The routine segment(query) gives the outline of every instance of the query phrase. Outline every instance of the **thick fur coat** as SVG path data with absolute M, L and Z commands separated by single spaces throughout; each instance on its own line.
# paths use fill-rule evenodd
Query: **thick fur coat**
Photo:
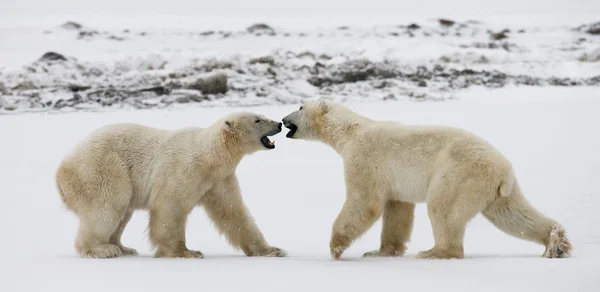
M 103 127 L 92 133 L 64 158 L 56 174 L 56 183 L 63 201 L 79 218 L 80 222 L 75 245 L 77 251 L 82 257 L 105 258 L 137 254 L 135 250 L 120 243 L 122 233 L 135 210 L 145 209 L 150 211 L 149 235 L 156 252 L 155 257 L 178 257 L 197 258 L 203 256 L 201 252 L 190 250 L 186 247 L 185 229 L 187 216 L 195 206 L 203 206 L 219 231 L 225 235 L 229 243 L 249 256 L 284 256 L 286 252 L 268 244 L 244 204 L 235 171 L 237 166 L 245 155 L 261 150 L 275 148 L 267 137 L 281 132 L 281 123 L 250 113 L 240 113 L 227 116 L 207 128 L 192 127 L 171 131 L 157 129 L 135 124 L 116 124 Z
M 326 101 L 308 102 L 282 120 L 290 130 L 287 137 L 292 138 L 320 141 L 330 146 L 343 158 L 347 193 L 346 201 L 333 226 L 330 247 L 332 258 L 339 259 L 346 248 L 383 216 L 383 224 L 380 249 L 365 253 L 365 256 L 400 256 L 404 254 L 412 229 L 415 203 L 426 203 L 435 241 L 434 248 L 418 253 L 417 258 L 464 258 L 463 242 L 466 225 L 476 214 L 481 213 L 497 227 L 510 235 L 544 245 L 546 249 L 543 256 L 550 258 L 565 257 L 569 255 L 571 247 L 564 230 L 558 223 L 535 210 L 522 194 L 510 163 L 490 144 L 473 134 L 463 130 L 449 127 L 408 125 L 387 121 L 376 121 L 360 115 L 341 105 Z

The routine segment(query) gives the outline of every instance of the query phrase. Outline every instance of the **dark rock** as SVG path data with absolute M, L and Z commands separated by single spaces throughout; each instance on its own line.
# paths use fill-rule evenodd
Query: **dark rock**
M 170 78 L 175 79 L 182 78 L 186 77 L 186 74 L 185 73 L 171 72 L 166 75 Z
M 7 104 L 2 107 L 4 110 L 13 111 L 17 109 L 18 107 L 17 105 L 13 104 Z
M 482 22 L 477 20 L 467 20 L 466 23 L 468 24 L 472 24 L 477 25 L 482 24 Z
M 588 35 L 589 34 L 596 35 L 600 35 L 600 27 L 595 27 L 597 28 L 591 28 L 587 30 Z
M 427 87 L 427 85 L 426 81 L 422 80 L 421 79 L 418 83 L 418 86 L 421 87 Z
M 91 89 L 91 86 L 85 85 L 69 84 L 68 87 L 70 91 L 75 92 L 83 91 Z
M 261 57 L 255 58 L 249 60 L 248 63 L 251 64 L 255 64 L 259 63 L 264 64 L 274 65 L 275 61 L 273 57 L 271 56 L 265 56 Z
M 67 61 L 67 58 L 64 56 L 58 53 L 54 52 L 47 52 L 38 60 L 41 61 Z
M 107 38 L 110 40 L 120 41 L 124 41 L 125 39 L 124 37 L 114 36 L 116 35 L 111 35 Z
M 581 26 L 578 29 L 592 35 L 600 35 L 600 22 L 596 22 L 596 23 L 589 24 Z
M 402 74 L 394 67 L 384 63 L 373 63 L 367 60 L 362 59 L 358 60 L 346 62 L 336 66 L 329 70 L 325 76 L 314 76 L 308 79 L 307 81 L 314 86 L 319 87 L 335 84 L 348 83 L 352 83 L 361 81 L 392 78 L 400 76 Z
M 579 83 L 568 78 L 559 78 L 553 77 L 548 80 L 548 84 L 556 86 L 566 86 L 566 87 L 570 86 L 574 86 L 579 85 Z
M 257 23 L 259 24 L 255 24 L 247 28 L 247 32 L 254 34 L 259 33 L 269 34 L 274 35 L 275 33 L 274 29 L 266 24 L 262 23 Z
M 158 86 L 154 87 L 146 88 L 138 90 L 138 92 L 152 92 L 156 94 L 157 96 L 166 95 L 170 94 L 171 90 L 169 88 L 162 86 Z
M 302 58 L 307 57 L 314 59 L 315 59 L 315 57 L 314 53 L 313 53 L 309 51 L 305 51 L 295 55 L 297 59 L 298 58 Z
M 414 23 L 413 23 L 409 25 L 408 24 L 407 28 L 413 30 L 420 29 L 420 26 L 418 24 Z
M 209 94 L 226 93 L 228 89 L 227 79 L 227 75 L 222 73 L 218 73 L 207 77 L 198 79 L 194 82 L 186 86 L 186 89 L 190 89 L 197 90 L 205 94 Z
M 375 82 L 372 84 L 373 88 L 380 89 L 384 88 L 388 86 L 388 82 L 387 82 L 384 80 L 382 81 Z
M 341 26 L 336 29 L 340 30 L 347 30 L 350 28 L 347 26 Z
M 391 32 L 389 33 L 391 36 L 395 36 L 395 37 L 399 36 L 399 33 L 395 32 Z
M 213 31 L 204 31 L 206 32 L 201 32 L 200 35 L 203 36 L 209 36 L 215 34 L 215 32 Z
M 438 20 L 440 24 L 441 25 L 447 27 L 453 26 L 455 23 L 455 21 L 448 19 L 447 19 L 442 18 Z
M 8 91 L 3 82 L 0 82 L 0 95 L 3 95 L 8 93 Z
M 175 102 L 180 103 L 189 103 L 191 100 L 189 96 L 180 96 L 175 99 Z
M 94 68 L 90 68 L 84 72 L 83 71 L 83 75 L 87 77 L 89 76 L 93 76 L 98 77 L 103 75 L 104 74 L 103 71 L 97 68 L 93 67 Z
M 508 38 L 508 36 L 506 30 L 501 32 L 496 33 L 492 33 L 490 34 L 490 38 L 493 40 L 500 40 Z
M 124 34 L 130 33 L 130 30 L 129 29 L 125 29 L 124 28 L 123 33 L 126 33 Z
M 585 83 L 588 85 L 593 85 L 597 86 L 600 85 L 600 75 L 587 79 Z
M 39 89 L 39 87 L 29 80 L 27 80 L 18 84 L 11 89 L 14 91 L 16 90 L 21 91 L 28 90 Z
M 383 100 L 395 100 L 396 98 L 394 94 L 389 94 L 385 96 L 384 95 Z
M 76 22 L 70 21 L 61 25 L 61 28 L 65 29 L 74 30 L 78 30 L 82 28 L 82 25 Z
M 183 87 L 183 85 L 179 82 L 175 80 L 168 80 L 164 85 L 166 88 L 175 90 L 178 89 L 182 89 Z
M 80 31 L 78 35 L 77 39 L 81 39 L 90 38 L 99 35 L 99 32 L 95 31 Z

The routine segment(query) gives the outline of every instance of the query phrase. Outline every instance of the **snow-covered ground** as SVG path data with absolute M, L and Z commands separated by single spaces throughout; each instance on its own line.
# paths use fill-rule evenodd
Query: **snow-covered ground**
M 292 17 L 287 21 L 271 17 L 255 17 L 226 18 L 211 22 L 201 17 L 169 16 L 103 17 L 82 15 L 26 17 L 7 16 L 0 21 L 0 114 L 11 114 L 29 111 L 110 110 L 123 107 L 139 108 L 279 105 L 296 103 L 316 95 L 336 101 L 358 100 L 369 101 L 394 100 L 439 100 L 455 98 L 460 91 L 473 86 L 496 88 L 514 84 L 532 86 L 600 86 L 600 16 L 580 15 L 522 16 L 490 17 L 482 16 L 402 17 L 374 21 L 361 19 L 332 21 L 321 24 Z M 222 73 L 228 79 L 215 90 L 210 90 L 203 78 Z
M 538 209 L 562 223 L 575 247 L 572 258 L 553 260 L 541 258 L 543 247 L 507 236 L 478 215 L 467 228 L 465 260 L 417 260 L 413 257 L 418 251 L 430 248 L 434 241 L 424 205 L 418 205 L 414 231 L 407 255 L 401 258 L 385 259 L 362 259 L 362 253 L 379 247 L 380 221 L 344 254 L 344 261 L 332 261 L 327 253 L 331 226 L 344 200 L 344 188 L 341 160 L 334 151 L 321 144 L 286 139 L 283 133 L 276 136 L 277 149 L 257 153 L 244 159 L 237 170 L 246 203 L 270 243 L 289 251 L 288 258 L 248 258 L 230 248 L 216 232 L 200 208 L 192 213 L 187 229 L 189 247 L 200 250 L 207 256 L 204 260 L 153 259 L 147 239 L 147 213 L 141 211 L 135 214 L 124 235 L 124 243 L 137 249 L 142 256 L 103 260 L 79 259 L 72 247 L 78 220 L 64 209 L 54 186 L 54 173 L 60 160 L 75 144 L 93 129 L 109 123 L 132 122 L 169 129 L 191 125 L 207 125 L 226 113 L 242 110 L 238 108 L 209 108 L 122 110 L 105 113 L 26 114 L 0 117 L 1 148 L 0 173 L 2 188 L 0 199 L 0 220 L 3 224 L 0 245 L 0 291 L 287 291 L 363 291 L 367 290 L 454 291 L 598 291 L 600 287 L 600 185 L 596 182 L 600 172 L 600 115 L 600 102 L 597 87 L 556 88 L 552 87 L 509 87 L 500 89 L 475 88 L 461 92 L 458 100 L 419 103 L 408 101 L 362 103 L 348 102 L 353 109 L 372 118 L 394 120 L 414 124 L 438 124 L 463 127 L 489 140 L 512 161 L 525 194 Z M 295 105 L 256 107 L 249 109 L 278 120 L 295 109 Z
M 218 1 L 164 0 L 9 0 L 0 2 L 0 201 L 0 291 L 338 291 L 392 290 L 423 291 L 600 291 L 600 153 L 600 35 L 588 32 L 600 21 L 600 0 L 506 0 L 338 1 L 222 0 Z M 154 259 L 147 238 L 147 212 L 136 213 L 124 233 L 123 242 L 139 251 L 142 256 L 100 260 L 77 258 L 73 245 L 78 220 L 64 208 L 54 185 L 54 173 L 62 157 L 93 129 L 114 122 L 133 122 L 169 129 L 192 125 L 206 126 L 222 115 L 247 109 L 278 120 L 296 108 L 301 101 L 322 97 L 341 102 L 370 117 L 414 124 L 438 124 L 465 128 L 489 140 L 512 161 L 524 193 L 536 208 L 564 225 L 575 249 L 572 258 L 556 260 L 541 259 L 543 247 L 505 235 L 479 215 L 468 227 L 465 243 L 466 260 L 414 260 L 415 253 L 433 247 L 433 237 L 424 204 L 417 207 L 415 226 L 407 255 L 401 258 L 363 259 L 360 255 L 379 246 L 380 221 L 345 253 L 342 261 L 331 261 L 328 248 L 331 226 L 345 199 L 341 158 L 325 145 L 277 137 L 277 148 L 244 158 L 237 171 L 246 203 L 269 242 L 288 251 L 287 258 L 248 258 L 233 249 L 218 235 L 201 209 L 193 211 L 187 227 L 188 247 L 203 251 L 205 259 Z M 220 72 L 228 78 L 224 93 L 206 93 L 206 77 Z M 269 26 L 256 30 L 247 29 L 260 22 Z M 455 21 L 443 26 L 439 18 Z

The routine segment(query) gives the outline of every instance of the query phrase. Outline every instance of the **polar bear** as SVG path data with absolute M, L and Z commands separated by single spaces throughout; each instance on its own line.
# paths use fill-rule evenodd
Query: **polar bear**
M 145 209 L 150 211 L 149 237 L 156 251 L 155 257 L 203 258 L 203 254 L 198 251 L 189 250 L 186 245 L 185 230 L 187 216 L 195 206 L 203 206 L 217 228 L 234 248 L 241 249 L 247 256 L 270 256 L 281 257 L 287 255 L 284 250 L 269 245 L 246 208 L 242 198 L 235 171 L 244 156 L 263 149 L 272 149 L 276 146 L 268 137 L 281 132 L 281 124 L 256 114 L 243 112 L 228 115 L 206 128 L 191 127 L 170 131 L 133 124 L 113 124 L 98 129 L 92 133 L 64 158 L 56 172 L 56 184 L 63 201 L 80 219 L 75 248 L 81 257 L 106 258 L 138 254 L 135 250 L 122 245 L 121 236 L 134 210 Z
M 463 242 L 466 224 L 477 214 L 481 213 L 501 230 L 513 236 L 545 245 L 544 257 L 551 258 L 567 257 L 572 249 L 562 226 L 534 209 L 523 195 L 515 178 L 511 164 L 495 149 L 483 139 L 463 130 L 449 127 L 404 125 L 396 122 L 372 120 L 360 115 L 341 105 L 321 100 L 307 103 L 283 119 L 284 126 L 290 129 L 286 137 L 319 141 L 332 147 L 343 159 L 347 194 L 345 203 L 333 225 L 330 246 L 331 257 L 338 260 L 347 247 L 383 216 L 383 224 L 380 249 L 363 254 L 367 257 L 404 255 L 412 229 L 415 203 L 426 202 L 436 244 L 432 249 L 418 253 L 416 258 L 464 258 Z

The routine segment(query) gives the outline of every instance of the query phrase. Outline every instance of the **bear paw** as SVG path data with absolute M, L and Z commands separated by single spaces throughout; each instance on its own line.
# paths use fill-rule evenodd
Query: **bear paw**
M 375 250 L 367 252 L 363 254 L 363 257 L 399 257 L 404 255 L 405 251 L 406 250 L 387 250 L 384 249 L 380 250 Z
M 138 253 L 135 249 L 127 247 L 121 245 L 119 246 L 118 246 L 122 253 L 122 255 L 129 255 L 133 256 L 138 255 Z
M 451 250 L 439 249 L 435 247 L 431 249 L 426 251 L 422 251 L 417 254 L 416 258 L 421 259 L 460 259 L 464 258 L 464 252 L 457 250 Z
M 252 253 L 250 256 L 254 256 L 271 257 L 285 257 L 287 254 L 287 252 L 280 248 L 276 247 L 269 247 Z
M 204 256 L 201 251 L 190 250 L 187 249 L 183 250 L 179 250 L 175 252 L 168 252 L 160 250 L 156 253 L 155 257 L 158 258 L 203 258 Z
M 330 243 L 330 253 L 333 259 L 337 260 L 340 259 L 342 254 L 345 250 L 350 245 L 351 241 L 349 237 L 338 233 L 334 233 L 332 236 Z
M 548 245 L 546 246 L 546 250 L 543 255 L 543 257 L 548 258 L 565 258 L 570 257 L 570 253 L 572 248 L 570 242 L 566 237 L 564 228 L 557 224 L 553 228 L 551 231 Z
M 118 257 L 122 255 L 122 251 L 120 250 L 118 246 L 111 244 L 102 244 L 81 252 L 81 257 L 98 258 L 105 259 Z

